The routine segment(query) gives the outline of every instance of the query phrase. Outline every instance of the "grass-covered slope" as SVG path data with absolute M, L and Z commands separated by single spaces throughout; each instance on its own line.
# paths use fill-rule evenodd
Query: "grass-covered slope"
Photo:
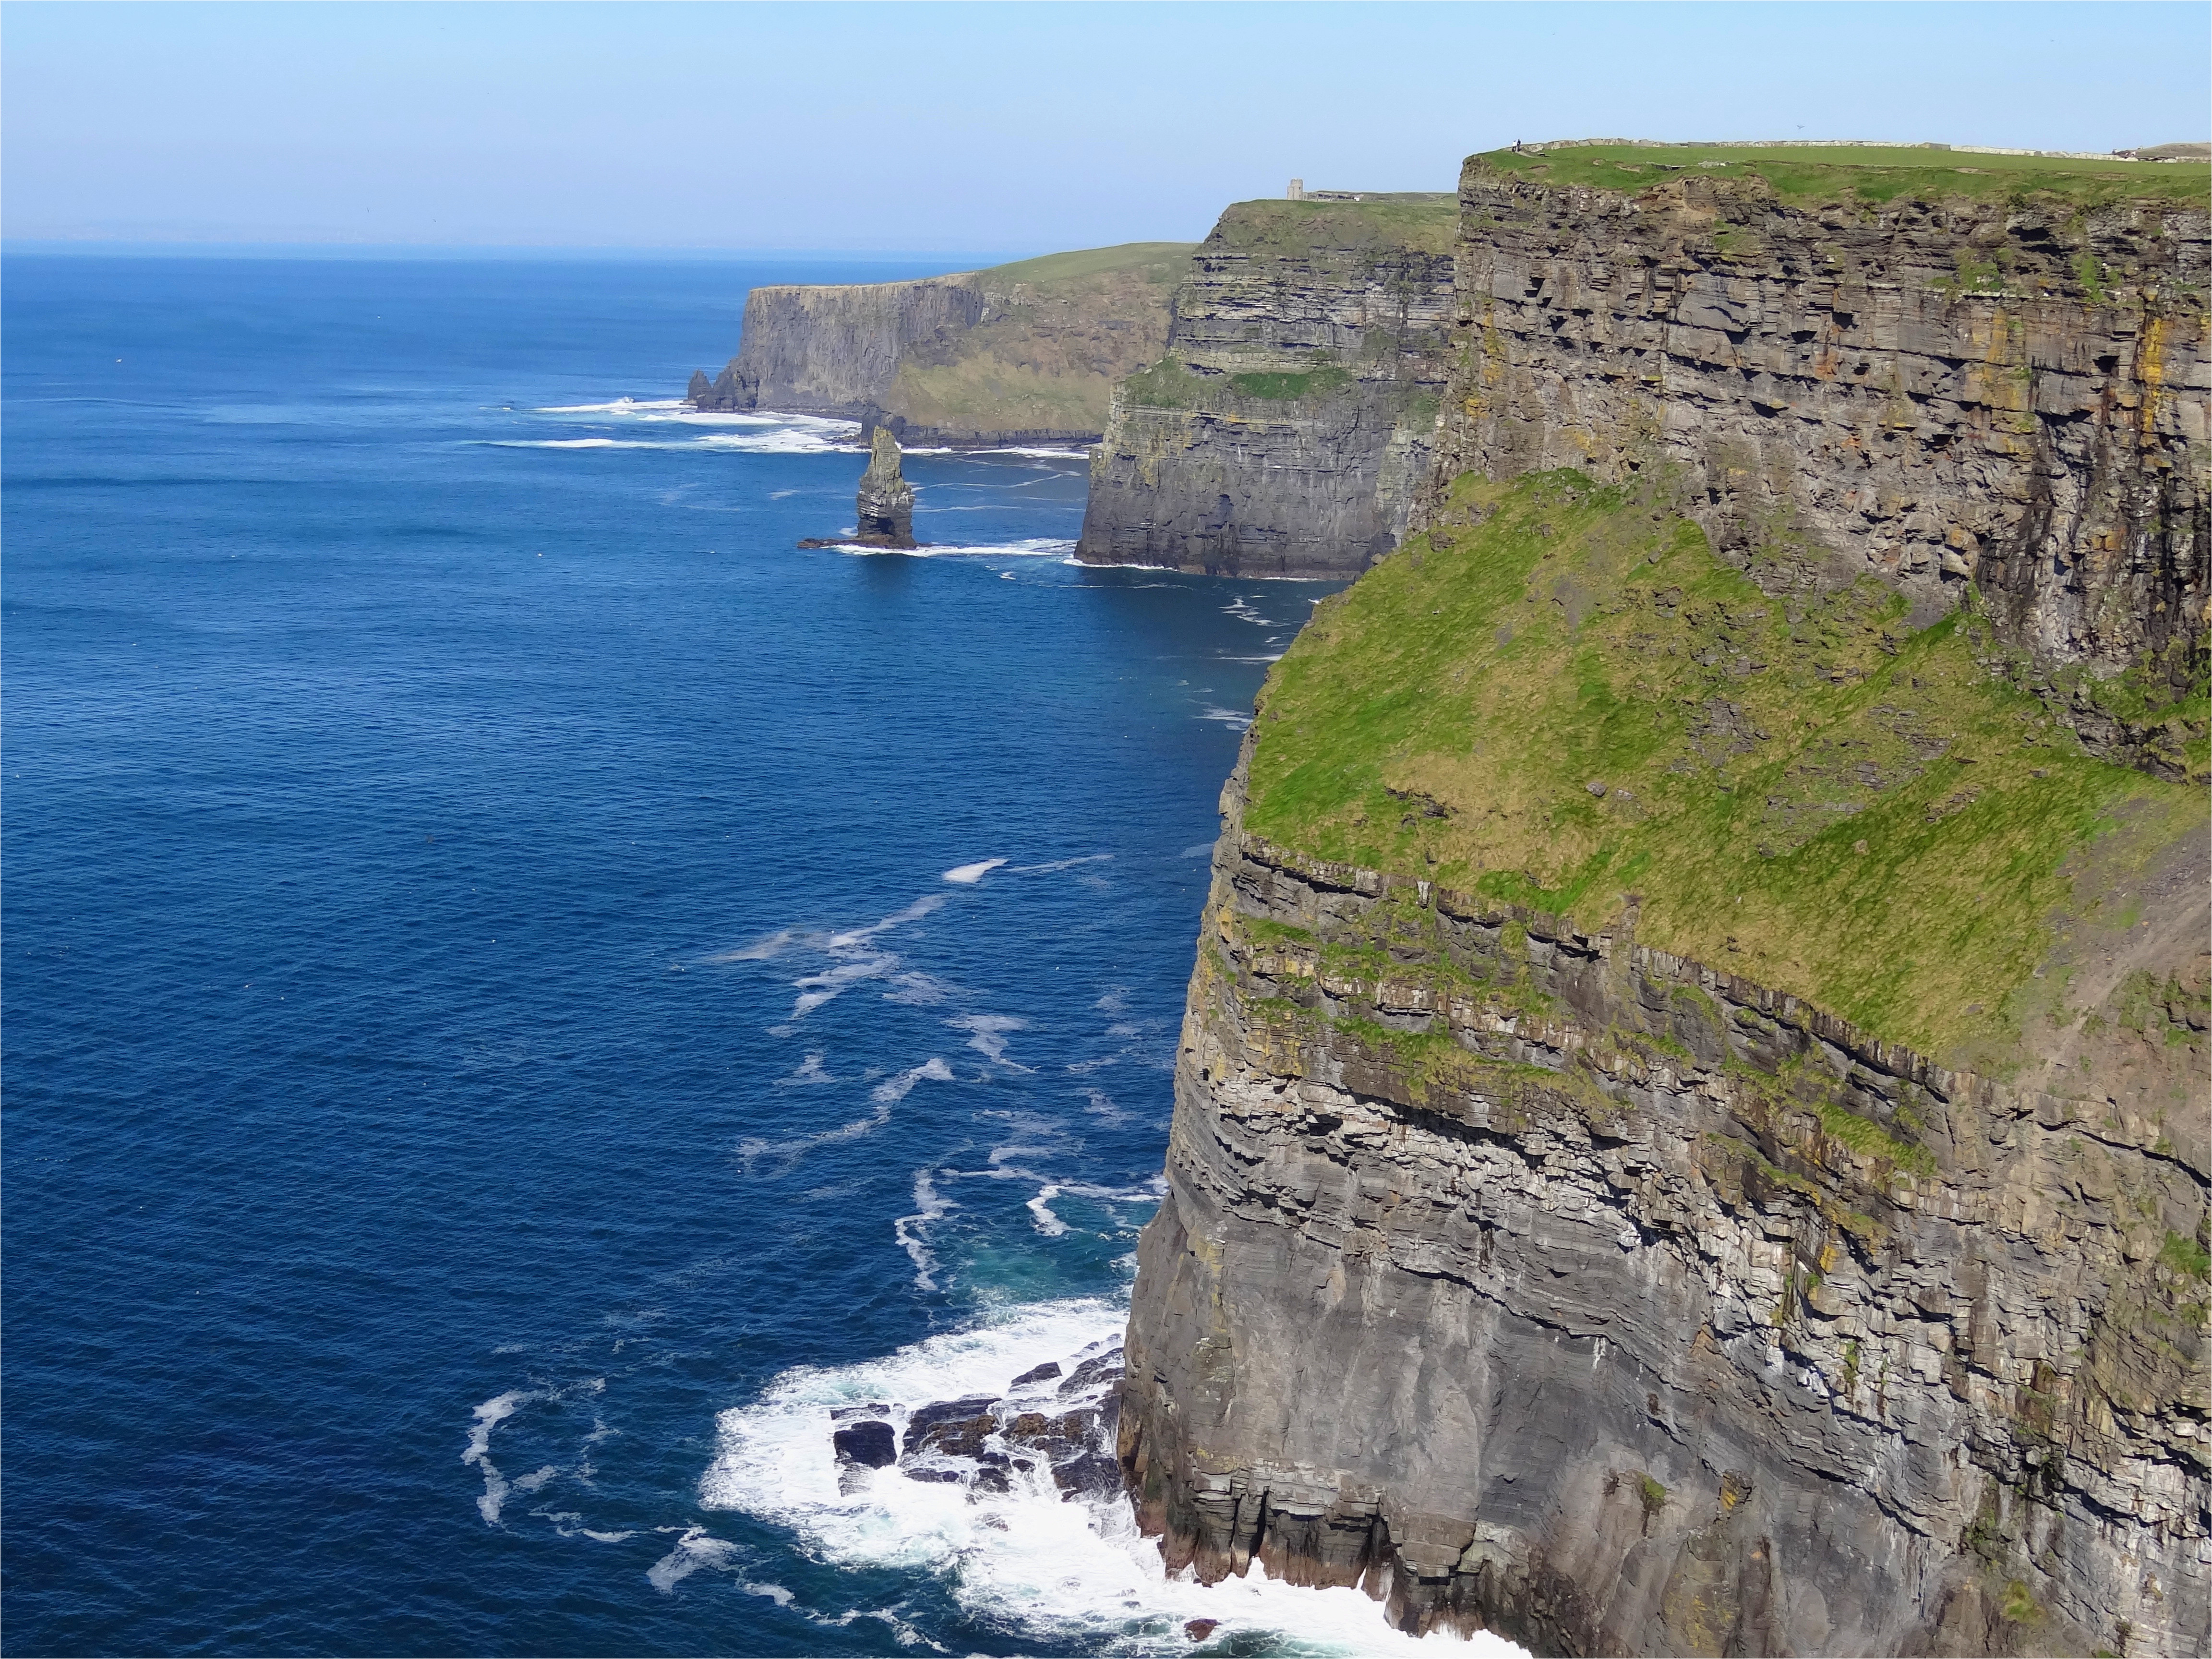
M 1587 930 L 1615 925 L 1633 903 L 1638 939 L 1796 994 L 1947 1062 L 2003 1071 L 2020 1060 L 2024 1034 L 2079 1024 L 2084 999 L 2106 1003 L 2136 948 L 2145 884 L 2204 844 L 2204 792 L 2091 758 L 2039 701 L 1984 669 L 1990 650 L 1970 615 L 1911 631 L 1900 598 L 1870 578 L 1834 591 L 1772 597 L 1714 556 L 1702 532 L 1665 506 L 1560 471 L 1498 484 L 1462 477 L 1436 525 L 1321 607 L 1263 690 L 1245 823 L 1251 832 L 1321 857 L 1428 876 L 1459 890 L 1572 915 Z M 2135 988 L 2170 989 L 2163 966 Z
M 884 404 L 921 428 L 954 433 L 1022 431 L 1100 432 L 1105 426 L 1113 381 L 1158 355 L 1166 341 L 1173 289 L 1188 266 L 1193 244 L 1154 242 L 1054 254 L 993 268 L 972 278 L 983 290 L 987 308 L 982 322 L 953 337 L 921 343 L 905 353 Z
M 1500 171 L 1547 184 L 1637 191 L 1686 172 L 1707 172 L 1722 178 L 1755 175 L 1764 178 L 1784 203 L 1798 207 L 1850 200 L 1878 205 L 1900 197 L 1932 202 L 1948 198 L 2002 200 L 2045 192 L 2088 206 L 2132 199 L 2166 200 L 2202 208 L 2212 194 L 2212 164 L 1993 155 L 1924 146 L 1607 145 L 1577 143 L 1536 152 L 1495 150 L 1474 158 Z

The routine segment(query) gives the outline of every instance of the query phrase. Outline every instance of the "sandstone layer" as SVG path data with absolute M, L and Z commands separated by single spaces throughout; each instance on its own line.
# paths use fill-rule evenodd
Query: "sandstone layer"
M 1188 244 L 1137 244 L 1034 259 L 975 272 L 879 284 L 762 286 L 747 296 L 739 352 L 714 380 L 695 373 L 687 397 L 700 410 L 742 411 L 757 409 L 832 416 L 890 426 L 905 442 L 959 446 L 1091 442 L 1103 430 L 1111 383 L 1158 356 L 1166 337 L 1170 301 Z
M 1194 257 L 1176 298 L 1164 356 L 1116 386 L 1103 441 L 1093 456 L 1091 490 L 1077 556 L 1087 563 L 1146 565 L 1246 575 L 1355 574 L 1396 542 L 1431 467 L 1430 441 L 1445 378 L 1453 301 L 1450 198 L 1371 196 L 1360 200 L 1251 202 L 1231 206 Z

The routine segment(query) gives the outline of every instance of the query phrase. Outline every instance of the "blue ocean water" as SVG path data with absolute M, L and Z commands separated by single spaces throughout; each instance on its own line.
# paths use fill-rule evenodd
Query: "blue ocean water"
M 1074 568 L 1083 458 L 1021 453 L 910 457 L 930 557 L 793 550 L 848 527 L 862 459 L 824 422 L 694 416 L 668 402 L 691 369 L 728 356 L 750 283 L 920 274 L 829 265 L 21 258 L 5 268 L 4 651 L 6 1648 L 18 1653 L 763 1653 L 1190 1651 L 1185 1618 L 1224 1617 L 1218 1651 L 1361 1650 L 1391 1640 L 1353 1593 L 1170 1584 L 1115 1510 L 1018 1492 L 993 1506 L 912 1481 L 852 1502 L 827 1472 L 832 1406 L 996 1390 L 1017 1370 L 1110 1347 L 1123 1316 L 1134 1234 L 1157 1200 L 1174 1047 L 1222 783 L 1259 679 L 1324 589 Z

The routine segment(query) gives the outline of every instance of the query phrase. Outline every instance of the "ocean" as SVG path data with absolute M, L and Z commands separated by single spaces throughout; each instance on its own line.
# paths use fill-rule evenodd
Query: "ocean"
M 910 455 L 921 556 L 794 549 L 849 530 L 861 457 L 837 422 L 693 414 L 673 401 L 691 369 L 726 359 L 755 282 L 882 280 L 945 267 L 705 262 L 14 257 L 4 268 L 4 873 L 6 1650 L 21 1653 L 431 1654 L 1347 1653 L 1413 1650 L 1358 1592 L 1169 1582 L 1118 1498 L 1062 1496 L 1038 1473 L 989 1492 L 884 1472 L 840 1488 L 831 1413 L 860 1404 L 890 1416 L 1110 1352 L 1125 1317 L 1135 1235 L 1158 1201 L 1175 1047 L 1223 783 L 1265 669 L 1328 587 L 1074 567 L 1086 463 L 1054 452 Z

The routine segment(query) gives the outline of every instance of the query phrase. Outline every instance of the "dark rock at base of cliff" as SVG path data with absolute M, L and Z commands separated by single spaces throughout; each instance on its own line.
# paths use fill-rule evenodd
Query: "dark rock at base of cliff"
M 838 1462 L 871 1469 L 888 1467 L 898 1459 L 896 1436 L 889 1422 L 869 1420 L 836 1429 L 832 1437 Z
M 1063 1396 L 1072 1395 L 1119 1378 L 1124 1374 L 1125 1364 L 1122 1348 L 1117 1347 L 1083 1363 L 1060 1385 L 1057 1392 Z
M 1191 1641 L 1202 1642 L 1211 1636 L 1214 1630 L 1218 1628 L 1220 1621 L 1211 1619 L 1194 1619 L 1185 1622 L 1184 1633 Z
M 1029 1383 L 1049 1380 L 1061 1376 L 1063 1368 L 1056 1362 L 1046 1362 L 1023 1373 L 1011 1381 L 1010 1389 L 1018 1389 Z

